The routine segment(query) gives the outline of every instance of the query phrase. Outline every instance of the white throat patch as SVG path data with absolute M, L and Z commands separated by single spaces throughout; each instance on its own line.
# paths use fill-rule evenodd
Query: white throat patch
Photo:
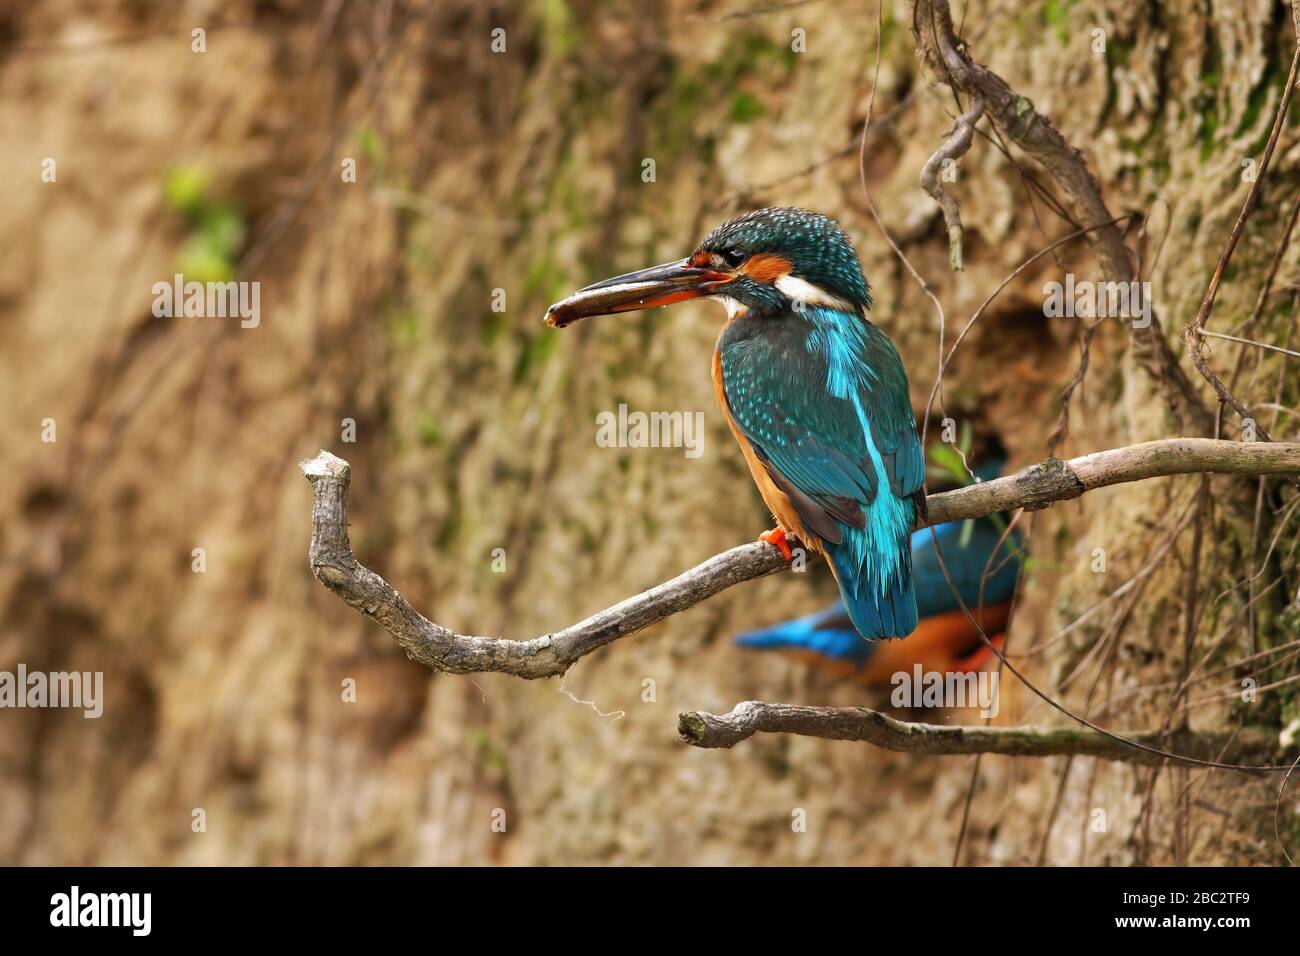
M 855 312 L 856 308 L 852 304 L 801 278 L 787 274 L 775 279 L 775 287 L 794 302 L 809 306 L 822 306 L 846 312 Z

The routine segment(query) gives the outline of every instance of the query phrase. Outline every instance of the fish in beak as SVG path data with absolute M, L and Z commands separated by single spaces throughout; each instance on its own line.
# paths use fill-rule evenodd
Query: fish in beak
M 551 327 L 562 328 L 582 318 L 665 306 L 677 302 L 712 294 L 735 276 L 696 265 L 688 258 L 607 279 L 584 288 L 563 300 L 550 306 L 543 321 Z

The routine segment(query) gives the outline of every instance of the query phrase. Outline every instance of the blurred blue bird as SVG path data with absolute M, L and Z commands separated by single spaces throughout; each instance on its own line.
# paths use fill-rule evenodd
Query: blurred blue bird
M 734 643 L 744 648 L 778 651 L 810 663 L 831 674 L 869 684 L 886 684 L 894 673 L 920 663 L 925 670 L 980 670 L 992 657 L 957 600 L 957 594 L 991 638 L 1000 637 L 1005 628 L 1021 567 L 1020 536 L 1015 530 L 1003 541 L 1004 523 L 989 517 L 938 525 L 933 530 L 953 585 L 943 573 L 928 527 L 914 532 L 911 537 L 912 580 L 915 589 L 919 624 L 906 642 L 870 642 L 863 640 L 841 602 L 810 615 L 737 636 Z M 999 460 L 979 469 L 982 478 L 996 476 L 1002 464 Z

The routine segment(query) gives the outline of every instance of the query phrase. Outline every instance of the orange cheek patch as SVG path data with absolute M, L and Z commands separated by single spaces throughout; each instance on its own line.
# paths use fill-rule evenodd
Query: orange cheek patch
M 770 284 L 791 272 L 792 266 L 791 260 L 777 254 L 767 253 L 759 253 L 750 257 L 742 266 L 740 272 L 757 281 Z

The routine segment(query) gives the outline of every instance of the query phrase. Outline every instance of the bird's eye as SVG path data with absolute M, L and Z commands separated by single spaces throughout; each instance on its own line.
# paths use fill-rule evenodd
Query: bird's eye
M 734 269 L 740 266 L 746 260 L 747 256 L 743 250 L 737 248 L 733 248 L 723 253 L 723 257 L 728 266 Z

